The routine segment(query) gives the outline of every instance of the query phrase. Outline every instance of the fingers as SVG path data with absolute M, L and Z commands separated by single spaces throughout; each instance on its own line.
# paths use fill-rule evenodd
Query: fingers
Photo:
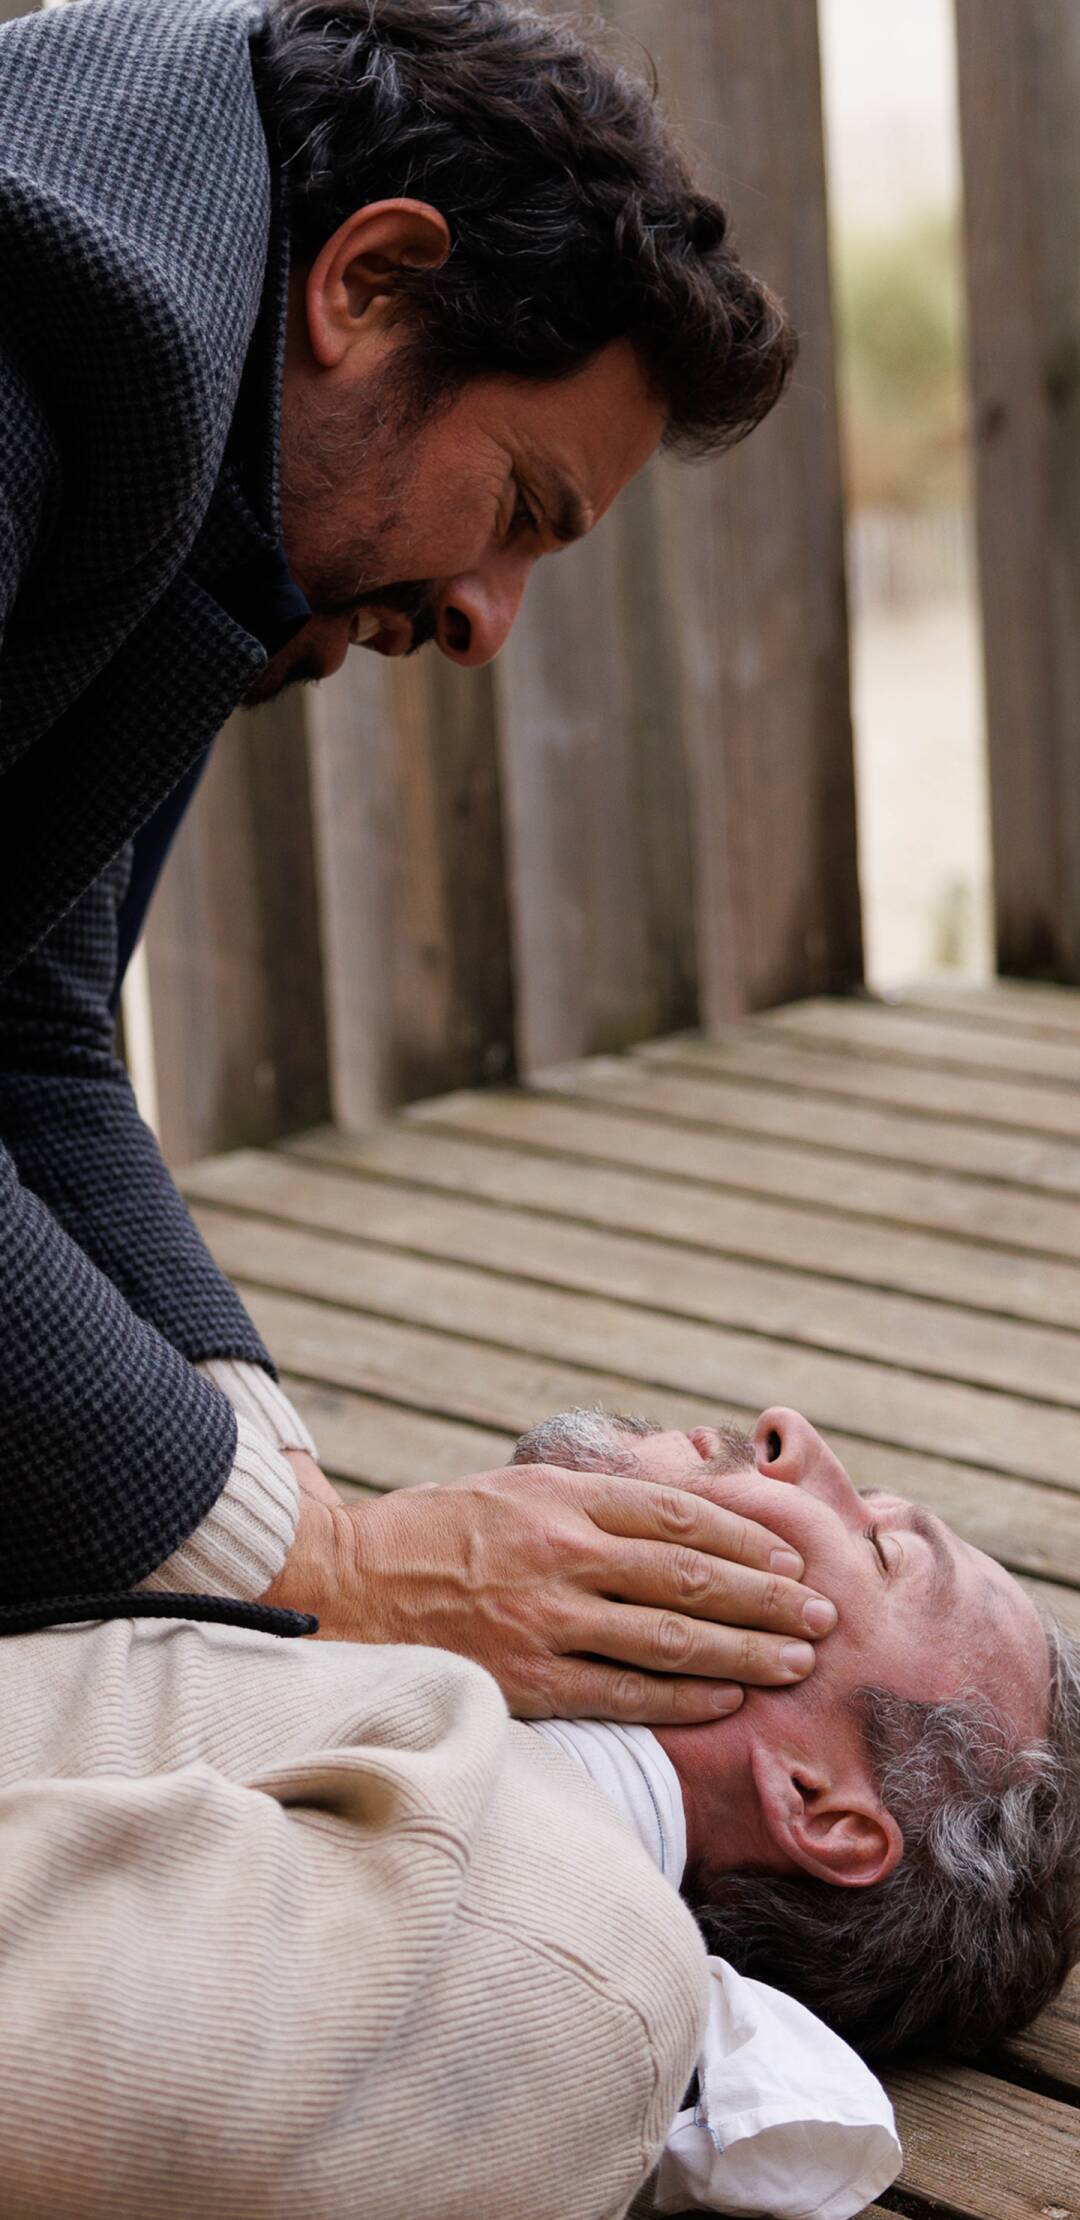
M 589 1659 L 565 1659 L 557 1673 L 552 1673 L 546 1698 L 542 1703 L 531 1690 L 512 1705 L 519 1717 L 593 1718 L 620 1724 L 639 1724 L 656 1727 L 708 1724 L 737 1712 L 743 1701 L 743 1690 L 735 1685 L 615 1668 Z
M 674 1612 L 598 1600 L 583 1618 L 580 1639 L 574 1642 L 574 1650 L 653 1673 L 732 1681 L 751 1685 L 788 1687 L 804 1680 L 814 1667 L 815 1653 L 810 1642 L 775 1636 L 745 1627 L 720 1625 Z
M 611 1548 L 603 1572 L 603 1593 L 627 1603 L 665 1607 L 677 1613 L 735 1627 L 820 1639 L 836 1626 L 838 1614 L 831 1601 L 792 1580 L 725 1561 L 685 1545 L 628 1542 Z
M 800 1579 L 804 1569 L 802 1558 L 791 1545 L 752 1520 L 716 1504 L 694 1490 L 591 1475 L 577 1475 L 580 1505 L 602 1531 L 627 1538 L 675 1542 L 733 1563 Z

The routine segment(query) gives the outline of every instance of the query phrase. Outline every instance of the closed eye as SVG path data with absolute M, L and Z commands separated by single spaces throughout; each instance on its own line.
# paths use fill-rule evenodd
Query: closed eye
M 880 1530 L 876 1525 L 872 1525 L 866 1530 L 866 1537 L 873 1547 L 880 1567 L 884 1576 L 888 1577 L 890 1569 L 881 1544 Z
M 519 481 L 515 480 L 517 499 L 508 530 L 508 538 L 526 530 L 536 535 L 540 529 L 538 521 L 525 497 Z

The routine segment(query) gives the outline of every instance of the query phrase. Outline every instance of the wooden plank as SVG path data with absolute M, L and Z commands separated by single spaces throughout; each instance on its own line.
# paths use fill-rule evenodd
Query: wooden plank
M 937 1017 L 944 1014 L 962 1023 L 1046 1038 L 1061 1037 L 1075 1042 L 1080 1036 L 1080 1003 L 1074 990 L 1043 983 L 1005 978 L 986 986 L 930 982 L 905 990 L 898 999 L 903 1009 Z
M 635 898 L 638 850 L 629 732 L 630 676 L 623 659 L 617 583 L 617 521 L 612 514 L 585 543 L 538 567 L 530 585 L 528 601 L 496 666 L 514 896 L 514 923 L 522 1066 L 527 1072 L 556 1056 L 584 1054 L 604 1042 L 617 1046 L 655 1031 L 658 1012 L 651 993 L 644 908 Z
M 1009 2065 L 1072 2089 L 1080 2090 L 1080 1968 L 1075 1968 L 1055 2001 L 1041 2013 L 1032 2026 L 1007 2041 L 1002 2047 L 1001 2059 Z
M 389 663 L 360 652 L 317 695 L 312 711 L 322 926 L 326 956 L 335 1115 L 344 1123 L 362 1124 L 384 1108 L 428 1091 L 510 1075 L 513 1070 L 513 997 L 494 700 L 490 671 L 457 669 L 438 655 Z
M 673 1241 L 720 1256 L 741 1256 L 863 1284 L 916 1294 L 1080 1330 L 1080 1267 L 1073 1263 L 996 1251 L 984 1245 L 878 1224 L 869 1240 L 863 1222 L 828 1210 L 781 1203 L 639 1170 L 464 1138 L 431 1126 L 399 1122 L 359 1139 L 324 1128 L 289 1145 L 304 1160 L 513 1208 L 569 1218 L 588 1225 Z
M 904 2165 L 897 2188 L 929 2199 L 967 2220 L 1076 2220 L 1080 2209 L 1080 2139 L 1077 2114 L 1073 2106 L 966 2068 L 952 2067 L 925 2074 L 907 2070 L 884 2076 L 894 2105 L 904 2150 Z
M 1080 367 L 1075 271 L 1080 261 L 1080 153 L 1074 124 L 1080 95 L 1080 21 L 1073 1 L 957 0 L 958 84 L 966 216 L 965 239 L 998 959 L 1001 970 L 1076 979 L 1080 972 L 1080 649 L 1075 618 L 1080 584 Z
M 448 1480 L 505 1463 L 512 1449 L 515 1436 L 388 1404 L 375 1397 L 283 1376 L 283 1384 L 313 1432 L 323 1467 L 332 1478 L 379 1491 Z
M 290 695 L 255 712 L 238 711 L 215 742 L 209 764 L 179 832 L 149 914 L 145 940 L 162 1145 L 171 1163 L 181 1164 L 217 1148 L 273 1138 L 324 1116 L 330 1101 L 308 782 L 307 741 L 302 711 Z
M 676 10 L 658 0 L 615 0 L 607 11 L 656 57 L 661 86 L 673 99 L 695 167 L 730 209 L 737 243 L 750 267 L 763 271 L 790 308 L 802 345 L 800 372 L 786 401 L 744 446 L 718 464 L 663 478 L 660 516 L 661 590 L 678 611 L 682 643 L 680 703 L 692 785 L 703 1009 L 709 1019 L 861 977 L 861 936 L 856 867 L 842 517 L 829 279 L 816 3 L 808 0 L 682 0 Z
M 640 1046 L 636 1062 L 720 1071 L 760 1085 L 805 1091 L 838 1101 L 854 1099 L 946 1120 L 1011 1129 L 1007 1137 L 1019 1146 L 1022 1161 L 1037 1173 L 1043 1135 L 1074 1145 L 1080 1136 L 1080 1104 L 1066 1091 L 989 1078 L 984 1073 L 940 1071 L 928 1065 L 891 1063 L 848 1043 L 843 1054 L 831 1053 L 827 1045 L 784 1038 L 768 1027 L 744 1025 L 708 1040 L 687 1034 Z
M 813 1411 L 823 1430 L 840 1427 L 869 1438 L 1050 1483 L 1074 1474 L 1080 1487 L 1080 1413 L 784 1343 L 770 1336 L 718 1329 L 687 1319 L 672 1319 L 637 1305 L 558 1291 L 494 1275 L 203 1207 L 196 1214 L 225 1270 L 240 1278 L 435 1329 L 447 1323 L 490 1345 L 640 1379 L 643 1385 L 762 1407 L 775 1400 Z
M 953 1117 L 942 1119 L 777 1088 L 765 1057 L 760 1064 L 751 1052 L 727 1060 L 648 1057 L 585 1063 L 565 1073 L 569 1091 L 594 1091 L 597 1078 L 613 1099 L 633 1099 L 647 1074 L 647 1105 L 673 1116 L 791 1141 L 798 1144 L 1004 1181 L 1013 1186 L 1039 1186 L 1057 1193 L 1080 1195 L 1080 1132 L 1076 1142 L 1026 1138 Z M 560 1073 L 540 1075 L 539 1084 L 559 1083 Z
M 716 1257 L 661 1240 L 605 1232 L 536 1213 L 526 1213 L 385 1183 L 366 1183 L 288 1158 L 248 1152 L 195 1169 L 186 1190 L 199 1200 L 426 1256 L 466 1263 L 514 1278 L 639 1303 L 660 1313 L 777 1336 L 789 1343 L 835 1351 L 1067 1405 L 1080 1403 L 1080 1336 L 1063 1330 L 998 1319 L 936 1301 L 932 1303 L 765 1264 Z
M 931 1062 L 945 1069 L 984 1071 L 1017 1077 L 1064 1089 L 1074 1089 L 1080 1077 L 1080 1043 L 1059 1039 L 1021 1039 L 1003 1028 L 995 1032 L 965 1028 L 869 1001 L 818 1000 L 764 1014 L 759 1023 L 773 1031 L 802 1040 L 828 1043 L 831 1050 L 842 1053 L 850 1044 L 891 1059 Z
M 619 1080 L 617 1090 L 583 1070 L 572 1102 L 552 1094 L 521 1096 L 458 1095 L 421 1108 L 415 1115 L 450 1132 L 512 1141 L 515 1145 L 640 1166 L 649 1171 L 846 1213 L 854 1218 L 943 1232 L 1003 1249 L 1078 1258 L 1076 1205 L 976 1181 L 876 1164 L 851 1155 L 828 1155 L 730 1133 L 714 1134 L 630 1110 L 626 1095 L 641 1084 L 640 1102 L 649 1101 L 643 1083 Z M 617 1106 L 619 1115 L 598 1116 L 599 1110 Z

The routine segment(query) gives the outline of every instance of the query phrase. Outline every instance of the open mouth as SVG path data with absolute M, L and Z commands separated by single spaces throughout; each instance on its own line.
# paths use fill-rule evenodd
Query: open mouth
M 384 617 L 369 607 L 355 613 L 350 625 L 350 640 L 353 645 L 364 646 L 387 657 L 400 657 L 409 653 L 414 643 L 414 629 L 412 619 L 404 614 L 392 613 Z

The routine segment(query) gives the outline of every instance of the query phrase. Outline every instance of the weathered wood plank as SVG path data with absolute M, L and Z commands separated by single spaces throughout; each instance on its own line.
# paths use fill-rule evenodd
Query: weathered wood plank
M 1005 2043 L 1002 2048 L 1002 2058 L 1007 2064 L 1044 2077 L 1068 2088 L 1080 2090 L 1080 1967 L 1072 1972 L 1057 1999 L 1041 2013 L 1033 2025 Z
M 714 1070 L 756 1086 L 793 1090 L 840 1102 L 851 1100 L 872 1103 L 893 1112 L 917 1112 L 941 1121 L 956 1120 L 968 1127 L 1006 1128 L 1005 1140 L 1015 1145 L 1037 1184 L 1041 1151 L 1049 1142 L 1051 1170 L 1056 1164 L 1059 1140 L 1071 1149 L 1080 1137 L 1080 1103 L 1067 1091 L 992 1079 L 983 1073 L 942 1071 L 926 1065 L 890 1063 L 847 1043 L 843 1055 L 831 1054 L 827 1045 L 784 1038 L 764 1025 L 746 1025 L 709 1040 L 687 1034 L 641 1046 L 634 1060 L 648 1065 L 673 1066 L 697 1073 Z
M 678 610 L 682 639 L 681 710 L 692 779 L 703 1009 L 709 1019 L 861 977 L 861 936 L 856 870 L 841 499 L 830 300 L 816 4 L 810 0 L 712 0 L 620 0 L 608 10 L 654 54 L 700 172 L 721 193 L 745 259 L 768 276 L 791 310 L 803 344 L 799 375 L 790 396 L 753 438 L 722 463 L 661 481 L 660 589 Z
M 307 739 L 302 714 L 291 695 L 256 712 L 237 711 L 215 743 L 206 772 L 180 830 L 149 914 L 145 939 L 162 1145 L 173 1164 L 247 1141 L 267 1140 L 322 1118 L 330 1102 L 308 781 Z
M 1001 978 L 986 986 L 928 981 L 903 992 L 898 1000 L 903 1009 L 936 1017 L 944 1014 L 963 1023 L 1047 1038 L 1063 1037 L 1075 1042 L 1080 1036 L 1080 1013 L 1071 990 L 1040 982 Z
M 755 1071 L 751 1058 L 726 1063 L 653 1057 L 595 1061 L 569 1068 L 567 1084 L 574 1092 L 599 1091 L 687 1120 L 794 1142 L 798 1145 L 868 1156 L 882 1161 L 955 1172 L 1075 1196 L 1080 1195 L 1080 1131 L 1076 1142 L 1030 1139 L 956 1117 L 942 1119 L 777 1088 L 768 1069 Z M 557 1073 L 537 1075 L 539 1086 L 560 1082 Z M 647 1074 L 649 1094 L 639 1094 Z
M 640 1039 L 695 1007 L 692 941 L 683 951 L 689 986 L 668 1000 L 651 948 L 667 934 L 657 882 L 646 866 L 645 824 L 635 760 L 638 748 L 655 767 L 656 755 L 635 723 L 632 636 L 623 627 L 621 521 L 615 512 L 585 542 L 537 568 L 525 607 L 495 668 L 506 788 L 522 1066 L 527 1072 L 552 1059 Z M 670 784 L 683 792 L 667 794 L 666 812 L 676 820 L 675 841 L 688 843 L 688 812 L 677 730 L 667 735 Z
M 1077 1205 L 982 1182 L 882 1165 L 852 1155 L 829 1155 L 731 1133 L 715 1134 L 644 1113 L 645 1082 L 619 1081 L 615 1087 L 584 1069 L 571 1101 L 557 1093 L 530 1096 L 460 1095 L 420 1108 L 417 1118 L 449 1132 L 507 1140 L 520 1146 L 597 1158 L 613 1164 L 637 1164 L 653 1172 L 844 1212 L 855 1218 L 949 1233 L 993 1247 L 1078 1258 Z M 616 1108 L 619 1115 L 599 1117 L 599 1110 Z
M 1051 2213 L 1074 2220 L 1080 2208 L 1080 2141 L 1077 2114 L 1072 2106 L 966 2068 L 954 2067 L 927 2074 L 899 2072 L 884 2077 L 896 2110 L 904 2151 L 904 2164 L 898 2188 L 929 2198 L 964 2220 L 1046 2220 Z
M 657 1238 L 642 1239 L 551 1218 L 394 1185 L 361 1181 L 289 1158 L 249 1152 L 194 1169 L 186 1188 L 196 1199 L 423 1255 L 470 1264 L 512 1277 L 638 1303 L 664 1314 L 778 1336 L 791 1343 L 826 1349 L 1067 1405 L 1080 1405 L 1080 1334 L 998 1319 L 940 1302 L 928 1303 L 807 1273 L 693 1251 Z
M 992 1250 L 982 1245 L 878 1223 L 869 1238 L 862 1222 L 822 1208 L 810 1208 L 596 1162 L 527 1151 L 401 1122 L 381 1128 L 362 1139 L 322 1129 L 289 1145 L 302 1158 L 369 1177 L 384 1177 L 505 1207 L 536 1211 L 588 1225 L 682 1243 L 717 1256 L 742 1256 L 863 1284 L 954 1302 L 1000 1314 L 1080 1329 L 1080 1265 Z
M 995 1032 L 958 1026 L 871 1001 L 821 999 L 761 1014 L 758 1023 L 771 1031 L 802 1040 L 825 1042 L 839 1055 L 850 1044 L 893 1061 L 923 1061 L 958 1070 L 984 1071 L 1073 1090 L 1080 1079 L 1080 1043 L 1064 1039 L 1024 1039 L 1003 1028 Z
M 490 672 L 459 670 L 437 655 L 389 663 L 361 651 L 317 694 L 312 711 L 315 740 L 313 763 L 335 1114 L 345 1123 L 362 1124 L 388 1106 L 422 1093 L 513 1073 L 513 997 L 494 700 Z
M 314 1385 L 286 1374 L 283 1383 L 312 1430 L 324 1468 L 333 1478 L 378 1491 L 447 1480 L 504 1463 L 513 1446 L 514 1435 L 388 1404 L 378 1398 L 326 1385 Z
M 1072 1 L 957 0 L 958 82 L 966 216 L 965 241 L 998 958 L 1001 970 L 1074 979 L 1080 974 L 1080 646 L 1075 619 L 1080 593 L 1080 327 L 1075 272 L 1080 263 L 1080 154 L 1074 122 L 1080 97 L 1080 18 Z
M 715 1403 L 789 1403 L 814 1413 L 820 1425 L 1032 1479 L 1052 1482 L 1073 1474 L 1080 1487 L 1080 1413 L 784 1343 L 772 1337 L 703 1326 L 695 1320 L 670 1318 L 636 1305 L 557 1291 L 491 1274 L 204 1207 L 196 1213 L 225 1269 L 237 1277 L 434 1328 L 450 1323 L 484 1343 L 640 1379 L 643 1388 L 660 1387 L 713 1398 Z

